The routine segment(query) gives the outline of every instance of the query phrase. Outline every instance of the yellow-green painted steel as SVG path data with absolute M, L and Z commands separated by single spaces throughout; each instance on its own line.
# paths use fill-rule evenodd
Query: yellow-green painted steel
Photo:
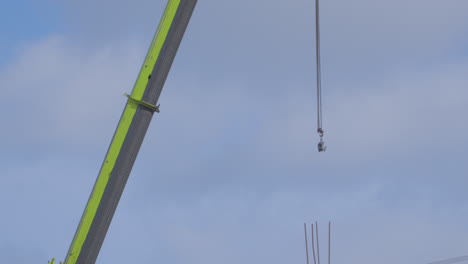
M 159 55 L 167 36 L 169 30 L 174 20 L 175 15 L 180 4 L 180 0 L 169 0 L 144 62 L 137 79 L 131 94 L 131 99 L 128 100 L 111 143 L 86 207 L 65 260 L 64 264 L 75 264 L 80 254 L 83 245 L 87 237 L 110 176 L 120 152 L 136 111 L 148 84 L 149 76 L 152 72 L 158 59 Z
M 149 103 L 142 100 L 138 100 L 134 98 L 127 94 L 124 94 L 126 97 L 132 101 L 133 101 L 138 104 L 150 109 L 151 110 L 159 113 L 159 107 L 158 105 L 154 105 Z

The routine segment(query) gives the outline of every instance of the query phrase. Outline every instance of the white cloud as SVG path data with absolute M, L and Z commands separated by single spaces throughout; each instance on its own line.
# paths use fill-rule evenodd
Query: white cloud
M 139 61 L 144 54 L 140 46 L 130 41 L 104 49 L 85 51 L 62 36 L 50 36 L 36 43 L 26 46 L 20 56 L 15 59 L 12 64 L 4 67 L 0 73 L 0 84 L 5 97 L 9 99 L 2 105 L 2 111 L 10 113 L 6 116 L 9 123 L 9 129 L 0 131 L 2 138 L 12 139 L 6 144 L 19 144 L 23 143 L 60 144 L 73 141 L 78 145 L 90 141 L 94 143 L 107 138 L 112 129 L 107 129 L 115 125 L 125 102 L 123 94 L 130 92 L 139 66 Z
M 420 206 L 409 201 L 406 207 L 390 209 L 381 206 L 376 198 L 382 186 L 369 186 L 345 193 L 340 197 L 331 198 L 327 194 L 319 195 L 313 193 L 279 192 L 269 196 L 261 197 L 244 192 L 217 192 L 204 194 L 188 203 L 181 203 L 170 201 L 163 203 L 147 203 L 142 211 L 136 213 L 121 213 L 115 218 L 110 236 L 102 253 L 102 259 L 111 259 L 115 254 L 114 248 L 125 248 L 127 253 L 121 258 L 138 260 L 142 262 L 158 259 L 170 259 L 175 263 L 184 263 L 189 260 L 195 263 L 216 263 L 222 261 L 227 263 L 256 262 L 283 263 L 287 261 L 296 262 L 305 261 L 304 256 L 302 222 L 318 220 L 320 224 L 322 256 L 325 256 L 326 242 L 325 228 L 327 220 L 332 220 L 333 228 L 332 259 L 338 263 L 348 262 L 375 263 L 422 263 L 467 254 L 463 251 L 467 241 L 464 235 L 467 231 L 463 224 L 468 212 L 466 208 L 456 207 L 443 209 L 430 206 Z M 127 246 L 129 240 L 134 241 L 143 240 L 140 248 L 134 245 Z M 137 254 L 143 250 L 149 254 Z
M 300 1 L 297 6 L 285 1 L 263 1 L 259 3 L 233 2 L 200 1 L 188 36 L 180 50 L 160 101 L 162 111 L 154 120 L 103 248 L 100 261 L 114 263 L 169 261 L 176 263 L 303 262 L 302 220 L 336 221 L 334 259 L 338 262 L 387 263 L 420 263 L 464 254 L 467 210 L 464 193 L 466 165 L 448 154 L 467 148 L 467 63 L 461 58 L 451 65 L 448 57 L 430 58 L 434 65 L 417 65 L 366 64 L 366 60 L 354 60 L 379 54 L 390 60 L 401 51 L 406 59 L 419 61 L 429 54 L 446 55 L 447 49 L 465 29 L 464 2 L 409 1 L 380 2 L 370 1 L 323 3 L 323 26 L 332 28 L 324 32 L 326 76 L 324 85 L 325 129 L 329 151 L 323 155 L 316 153 L 315 117 L 312 76 L 296 79 L 304 67 L 293 63 L 313 55 L 313 49 L 302 51 L 313 39 L 312 32 L 312 2 Z M 82 47 L 69 36 L 52 36 L 22 48 L 23 53 L 0 71 L 0 87 L 6 100 L 0 107 L 10 127 L 0 131 L 3 146 L 24 148 L 20 155 L 13 156 L 3 149 L 8 162 L 7 182 L 2 189 L 3 200 L 22 194 L 17 206 L 27 209 L 33 196 L 37 197 L 34 210 L 14 211 L 8 224 L 21 217 L 23 224 L 36 217 L 35 225 L 43 227 L 35 236 L 9 234 L 7 242 L 19 243 L 26 238 L 48 250 L 65 249 L 88 195 L 101 160 L 89 161 L 104 154 L 125 102 L 123 93 L 130 92 L 146 48 L 144 42 L 128 39 L 110 44 L 103 39 L 101 48 Z M 332 71 L 332 65 L 341 61 L 359 74 L 353 83 Z M 443 153 L 447 157 L 420 166 L 419 157 L 434 158 L 427 153 Z M 365 78 L 374 67 L 387 74 Z M 33 155 L 33 162 L 24 160 L 23 154 Z M 86 149 L 81 154 L 73 155 L 75 148 Z M 229 12 L 225 18 L 217 7 Z M 54 237 L 43 242 L 49 231 Z M 54 145 L 63 148 L 55 152 L 51 149 Z M 451 224 L 441 230 L 439 223 Z M 50 218 L 59 209 L 57 220 Z M 98 7 L 107 8 L 104 0 Z M 437 175 L 442 170 L 450 175 Z

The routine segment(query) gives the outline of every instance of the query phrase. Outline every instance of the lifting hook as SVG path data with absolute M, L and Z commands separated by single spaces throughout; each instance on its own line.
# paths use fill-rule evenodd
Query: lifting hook
M 322 129 L 323 128 L 318 128 L 318 130 L 317 130 L 319 134 L 320 138 L 320 142 L 318 144 L 318 151 L 321 152 L 325 152 L 327 147 L 326 148 L 325 144 L 323 140 L 323 136 L 324 132 Z

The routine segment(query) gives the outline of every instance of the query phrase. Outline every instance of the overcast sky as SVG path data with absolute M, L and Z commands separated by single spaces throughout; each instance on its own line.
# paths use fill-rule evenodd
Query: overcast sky
M 160 99 L 161 112 L 154 117 L 99 256 L 98 263 L 238 264 L 242 263 L 305 264 L 303 222 L 319 221 L 322 236 L 328 220 L 332 221 L 332 263 L 401 264 L 424 263 L 468 254 L 468 16 L 468 1 L 404 0 L 321 0 L 324 128 L 327 153 L 317 153 L 315 89 L 314 0 L 199 0 Z M 20 0 L 5 2 L 0 10 L 0 119 L 3 125 L 0 131 L 0 255 L 2 262 L 19 264 L 44 263 L 53 256 L 64 259 L 126 100 L 123 94 L 130 92 L 165 6 L 166 0 L 117 0 L 45 1 Z M 323 235 L 321 250 L 324 261 L 327 239 Z

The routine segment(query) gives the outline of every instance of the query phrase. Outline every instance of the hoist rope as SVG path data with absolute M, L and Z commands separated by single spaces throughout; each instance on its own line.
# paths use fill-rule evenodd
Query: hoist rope
M 316 0 L 316 34 L 316 56 L 317 78 L 317 130 L 321 137 L 323 136 L 322 123 L 322 108 L 321 87 L 321 71 L 320 50 L 320 27 L 319 6 L 319 0 Z

